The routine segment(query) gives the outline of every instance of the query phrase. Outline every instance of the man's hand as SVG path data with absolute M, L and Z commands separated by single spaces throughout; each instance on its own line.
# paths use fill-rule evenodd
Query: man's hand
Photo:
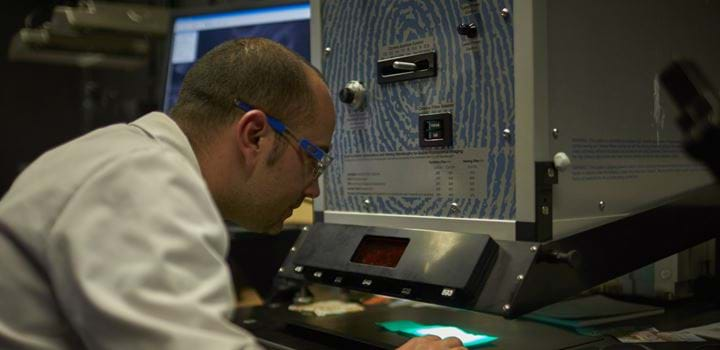
M 417 337 L 410 340 L 397 349 L 398 350 L 468 350 L 462 346 L 462 342 L 457 337 L 450 337 L 443 339 L 437 336 L 431 335 L 427 335 L 429 336 Z

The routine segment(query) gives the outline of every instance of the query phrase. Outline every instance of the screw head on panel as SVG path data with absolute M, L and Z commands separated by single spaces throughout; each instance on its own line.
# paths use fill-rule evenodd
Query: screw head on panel
M 450 204 L 450 209 L 451 213 L 455 214 L 459 212 L 460 210 L 458 203 L 454 202 Z
M 509 304 L 504 304 L 502 307 L 503 312 L 507 312 L 506 313 L 510 311 L 511 307 L 511 305 Z
M 284 273 L 284 268 L 282 267 L 281 266 L 278 270 L 278 272 L 282 273 L 283 271 Z
M 510 12 L 508 8 L 504 8 L 500 11 L 500 15 L 504 18 L 508 18 L 510 16 Z
M 329 55 L 332 51 L 331 47 L 325 47 L 323 51 L 324 55 Z
M 601 199 L 598 203 L 598 206 L 599 210 L 603 211 L 605 209 L 606 205 L 606 203 L 602 200 Z
M 547 167 L 547 176 L 550 178 L 554 178 L 556 174 L 554 168 L 549 167 L 548 169 Z
M 371 200 L 369 199 L 364 199 L 362 203 L 364 208 L 369 209 L 371 206 Z
M 535 245 L 530 247 L 530 251 L 533 252 L 533 253 L 538 251 L 538 246 Z
M 520 281 L 524 280 L 524 275 L 520 274 L 516 276 L 516 278 L 519 282 Z
M 309 226 L 305 226 L 301 229 L 304 231 L 309 231 Z
M 541 207 L 541 214 L 544 215 L 548 215 L 550 214 L 550 210 L 549 206 L 545 205 L 544 205 L 542 206 Z
M 559 136 L 559 132 L 558 128 L 553 128 L 552 131 L 552 135 L 554 139 L 557 139 Z
M 512 134 L 510 129 L 507 128 L 503 130 L 503 138 L 507 141 L 509 141 L 511 138 Z

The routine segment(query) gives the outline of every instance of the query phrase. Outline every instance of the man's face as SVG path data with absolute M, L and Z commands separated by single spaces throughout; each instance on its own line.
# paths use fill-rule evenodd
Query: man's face
M 252 222 L 245 226 L 250 229 L 274 233 L 280 231 L 283 223 L 303 201 L 307 197 L 316 198 L 320 192 L 317 179 L 313 178 L 313 170 L 316 165 L 316 161 L 298 147 L 297 141 L 289 137 L 275 133 L 273 143 L 286 143 L 282 147 L 277 159 L 271 164 L 261 163 L 252 183 L 252 189 L 254 200 Z M 316 99 L 315 113 L 313 122 L 296 128 L 289 127 L 298 137 L 304 138 L 325 151 L 329 151 L 331 140 L 335 125 L 335 113 L 327 86 L 318 78 L 314 76 L 311 79 L 311 87 Z

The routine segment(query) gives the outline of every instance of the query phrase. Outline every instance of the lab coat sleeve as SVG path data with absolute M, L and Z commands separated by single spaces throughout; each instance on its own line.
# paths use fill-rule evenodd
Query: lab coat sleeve
M 79 334 L 88 348 L 101 350 L 120 349 L 205 349 L 259 349 L 254 336 L 228 321 L 234 306 L 232 282 L 224 260 L 228 245 L 226 231 L 203 180 L 186 160 L 166 148 L 137 151 L 104 165 L 90 176 L 71 198 L 51 229 L 46 248 L 47 267 L 61 307 L 72 326 Z

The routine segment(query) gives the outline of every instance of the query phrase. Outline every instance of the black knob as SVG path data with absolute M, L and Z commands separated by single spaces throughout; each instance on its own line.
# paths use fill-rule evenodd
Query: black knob
M 354 92 L 349 88 L 345 87 L 345 88 L 341 89 L 339 93 L 339 97 L 341 102 L 348 104 L 350 103 L 354 100 L 355 96 Z
M 554 250 L 551 254 L 556 262 L 568 264 L 571 267 L 576 269 L 580 266 L 582 262 L 581 260 L 581 256 L 577 250 L 571 250 L 567 252 L 555 251 Z
M 471 23 L 467 24 L 463 23 L 457 26 L 457 32 L 461 35 L 467 36 L 469 38 L 473 38 L 477 36 L 477 26 L 475 23 Z

